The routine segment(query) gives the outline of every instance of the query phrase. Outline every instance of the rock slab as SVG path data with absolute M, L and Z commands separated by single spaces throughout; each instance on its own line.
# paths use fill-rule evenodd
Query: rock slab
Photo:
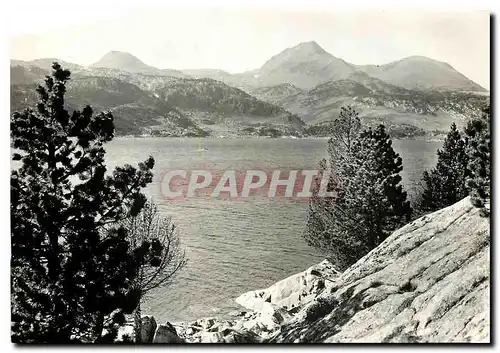
M 381 244 L 336 278 L 329 289 L 321 293 L 301 309 L 269 342 L 325 342 L 330 343 L 363 342 L 377 343 L 386 342 L 490 342 L 490 223 L 488 218 L 480 217 L 479 210 L 471 206 L 470 199 L 466 198 L 456 204 L 423 217 L 397 230 Z
M 154 333 L 153 343 L 184 343 L 185 341 L 181 338 L 178 335 L 176 330 L 172 324 L 168 322 L 165 324 L 159 325 L 156 330 L 155 335 Z

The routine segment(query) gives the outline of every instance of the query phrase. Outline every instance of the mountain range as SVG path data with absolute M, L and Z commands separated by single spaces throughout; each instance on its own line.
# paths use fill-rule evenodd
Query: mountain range
M 428 89 L 474 91 L 482 92 L 487 90 L 466 77 L 448 64 L 421 56 L 413 56 L 383 65 L 354 65 L 334 56 L 327 52 L 315 42 L 311 41 L 299 44 L 291 48 L 286 49 L 268 60 L 259 69 L 232 75 L 219 70 L 185 71 L 186 74 L 194 73 L 199 77 L 207 77 L 220 80 L 233 85 L 245 87 L 254 87 L 271 86 L 283 83 L 289 83 L 303 89 L 310 89 L 324 82 L 345 79 L 356 73 L 365 73 L 374 78 L 380 79 L 388 83 L 410 89 Z
M 489 100 L 489 92 L 463 75 L 448 64 L 420 56 L 414 56 L 384 65 L 354 65 L 332 55 L 313 41 L 298 44 L 273 56 L 258 69 L 236 74 L 217 69 L 178 70 L 157 68 L 146 64 L 131 54 L 118 51 L 110 51 L 97 62 L 87 67 L 52 58 L 29 61 L 11 60 L 11 110 L 20 109 L 32 102 L 34 93 L 29 93 L 36 83 L 40 83 L 50 71 L 51 62 L 56 61 L 72 72 L 72 79 L 68 88 L 69 104 L 76 108 L 89 103 L 97 109 L 114 111 L 118 134 L 180 136 L 206 136 L 255 135 L 268 136 L 291 135 L 321 135 L 322 127 L 337 116 L 341 106 L 349 104 L 355 106 L 366 124 L 384 123 L 399 137 L 423 134 L 433 131 L 446 131 L 452 121 L 462 125 L 468 117 L 479 113 L 482 104 Z

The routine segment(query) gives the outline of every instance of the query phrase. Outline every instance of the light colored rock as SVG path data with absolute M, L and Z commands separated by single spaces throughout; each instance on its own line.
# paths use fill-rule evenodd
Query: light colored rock
M 244 330 L 253 332 L 257 334 L 261 335 L 275 328 L 274 324 L 271 328 L 262 323 L 258 320 L 254 319 L 251 320 L 242 321 L 241 326 L 237 326 L 238 331 L 239 330 Z
M 231 317 L 236 318 L 240 317 L 244 317 L 247 313 L 246 311 L 234 311 L 228 314 Z
M 176 330 L 173 326 L 173 325 L 168 322 L 165 324 L 159 325 L 157 328 L 153 339 L 153 343 L 184 343 L 184 340 L 178 336 Z
M 260 302 L 255 305 L 258 314 L 255 320 L 266 328 L 267 331 L 273 331 L 279 328 L 281 324 L 283 324 L 292 317 L 284 310 L 267 302 Z
M 223 333 L 217 332 L 202 332 L 199 337 L 200 337 L 200 343 L 223 343 L 224 341 L 222 334 Z
M 227 330 L 231 332 L 223 332 L 224 338 L 224 343 L 258 343 L 261 341 L 261 337 L 255 333 L 251 331 L 246 331 L 248 330 L 243 331 Z
M 291 276 L 274 284 L 266 289 L 251 291 L 243 294 L 236 299 L 237 303 L 249 309 L 258 311 L 259 310 L 256 306 L 263 302 L 267 302 L 279 307 L 291 310 L 308 302 L 320 293 L 325 287 L 329 287 L 330 282 L 340 274 L 328 260 L 325 260 L 320 263 L 310 267 L 307 270 Z M 311 272 L 320 274 L 320 276 L 313 275 Z
M 196 321 L 196 323 L 204 329 L 208 329 L 214 325 L 218 320 L 218 319 L 214 317 L 211 317 L 207 318 L 203 318 Z
M 215 324 L 211 326 L 206 330 L 209 332 L 216 332 L 220 331 L 221 327 L 221 325 L 219 324 Z
M 468 198 L 452 206 L 421 218 L 396 231 L 381 244 L 340 275 L 329 262 L 325 261 L 266 289 L 244 293 L 236 301 L 252 311 L 233 316 L 228 320 L 205 318 L 178 326 L 178 331 L 169 331 L 167 340 L 181 340 L 177 335 L 185 338 L 186 342 L 225 343 L 282 342 L 288 343 L 311 342 L 358 342 L 363 343 L 400 342 L 490 342 L 489 314 L 490 238 L 489 219 L 480 217 L 479 211 L 471 206 Z M 310 271 L 317 271 L 319 275 L 313 275 Z
M 116 343 L 125 342 L 134 342 L 135 340 L 135 332 L 134 328 L 133 323 L 126 323 L 126 324 L 118 328 L 117 336 L 115 340 Z
M 157 324 L 153 316 L 149 315 L 146 315 L 141 317 L 141 326 L 140 337 L 141 343 L 151 343 L 153 340 L 154 336 L 157 326 Z
M 471 206 L 469 197 L 452 206 L 423 217 L 396 231 L 381 244 L 336 278 L 328 290 L 322 291 L 271 338 L 271 342 L 489 342 L 489 327 L 490 226 L 488 218 L 479 217 L 479 211 Z
M 244 319 L 249 319 L 255 314 L 252 312 L 248 312 L 244 315 Z

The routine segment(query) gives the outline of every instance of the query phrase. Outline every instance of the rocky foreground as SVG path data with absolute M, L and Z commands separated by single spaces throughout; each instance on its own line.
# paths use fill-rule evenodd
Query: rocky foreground
M 266 289 L 247 292 L 235 300 L 247 310 L 236 313 L 228 319 L 205 318 L 190 322 L 157 325 L 151 316 L 144 316 L 141 337 L 143 342 L 164 343 L 284 343 L 317 342 L 335 343 L 346 342 L 490 342 L 490 228 L 489 219 L 480 217 L 478 209 L 472 207 L 468 197 L 454 205 L 423 217 L 397 230 L 381 244 L 341 274 L 326 260 L 302 272 L 287 278 Z

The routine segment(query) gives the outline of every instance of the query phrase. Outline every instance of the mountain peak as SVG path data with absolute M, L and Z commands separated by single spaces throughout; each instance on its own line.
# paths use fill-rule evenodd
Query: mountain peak
M 303 42 L 296 45 L 288 48 L 276 55 L 271 58 L 267 63 L 274 62 L 292 61 L 299 62 L 314 60 L 318 59 L 321 60 L 327 59 L 328 60 L 335 58 L 326 51 L 314 41 L 310 41 L 308 42 Z
M 115 69 L 137 73 L 157 71 L 159 70 L 155 68 L 146 64 L 139 59 L 133 55 L 127 52 L 113 50 L 107 53 L 97 62 L 91 65 L 91 67 L 95 67 Z
M 429 57 L 424 56 L 420 55 L 413 55 L 404 58 L 398 61 L 417 62 L 421 62 L 445 64 L 447 64 L 447 63 L 436 60 Z
M 103 56 L 105 57 L 109 57 L 113 56 L 118 57 L 132 58 L 136 60 L 140 61 L 139 59 L 130 53 L 128 52 L 113 50 L 110 51 Z
M 317 42 L 313 41 L 310 41 L 306 42 L 302 42 L 295 46 L 291 48 L 290 49 L 290 50 L 304 52 L 314 54 L 322 54 L 327 53 Z
M 107 53 L 96 63 L 91 66 L 96 66 L 97 64 L 109 61 L 127 61 L 139 63 L 144 64 L 142 61 L 135 56 L 127 52 L 112 50 Z
M 394 85 L 409 89 L 429 90 L 428 89 L 472 91 L 485 91 L 485 89 L 469 79 L 451 66 L 450 64 L 424 56 L 418 55 L 414 55 L 383 65 L 379 65 L 359 66 L 358 68 L 373 77 Z
M 302 89 L 310 89 L 322 82 L 346 78 L 349 74 L 355 70 L 351 65 L 327 52 L 314 41 L 300 43 L 293 47 L 288 48 L 274 56 L 259 69 L 260 85 L 269 86 L 273 86 L 282 83 L 290 83 Z

